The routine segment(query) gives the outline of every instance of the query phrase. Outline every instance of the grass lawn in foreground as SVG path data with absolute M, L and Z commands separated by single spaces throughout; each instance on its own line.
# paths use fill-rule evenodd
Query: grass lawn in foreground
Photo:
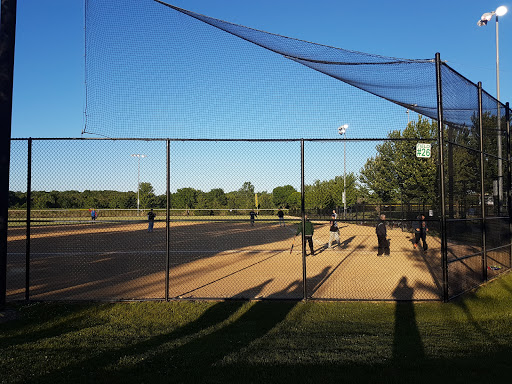
M 512 275 L 510 273 L 471 293 L 449 303 L 429 302 L 418 303 L 324 302 L 266 301 L 90 303 L 36 303 L 13 305 L 17 319 L 0 323 L 0 383 L 263 383 L 267 382 L 290 383 L 355 382 L 390 383 L 507 383 L 511 381 L 512 353 Z

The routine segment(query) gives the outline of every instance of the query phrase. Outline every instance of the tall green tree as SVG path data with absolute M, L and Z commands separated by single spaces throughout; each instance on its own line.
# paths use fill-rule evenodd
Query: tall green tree
M 210 208 L 217 209 L 226 208 L 227 206 L 227 198 L 225 193 L 223 189 L 219 188 L 218 188 L 210 190 L 207 194 L 208 201 L 210 205 Z
M 151 208 L 155 205 L 156 197 L 154 193 L 154 190 L 150 182 L 143 182 L 139 185 L 140 207 L 143 209 L 147 209 Z
M 183 188 L 177 190 L 173 197 L 173 201 L 175 205 L 174 208 L 182 208 L 191 209 L 195 208 L 197 201 L 197 191 L 192 188 Z
M 416 143 L 435 136 L 437 125 L 420 116 L 416 122 L 411 122 L 403 132 L 399 130 L 390 132 L 388 136 L 389 140 L 376 146 L 377 152 L 376 156 L 368 159 L 360 174 L 360 180 L 369 190 L 371 194 L 375 194 L 380 202 L 415 201 L 421 201 L 427 203 L 433 203 L 436 198 L 435 190 L 436 186 L 436 153 L 434 147 L 430 158 L 416 158 Z M 402 139 L 418 139 L 410 141 Z
M 272 196 L 273 203 L 275 207 L 281 207 L 290 208 L 290 196 L 297 192 L 293 186 L 289 185 L 281 186 L 273 189 Z
M 236 196 L 236 203 L 239 208 L 246 208 L 246 209 L 255 207 L 255 189 L 254 185 L 250 182 L 244 182 L 241 188 L 237 191 Z

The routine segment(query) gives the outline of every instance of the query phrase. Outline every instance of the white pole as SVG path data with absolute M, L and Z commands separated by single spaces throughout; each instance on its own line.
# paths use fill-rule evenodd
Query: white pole
M 344 158 L 344 165 L 343 184 L 344 186 L 342 199 L 343 201 L 344 211 L 343 218 L 346 219 L 346 214 L 347 210 L 346 205 L 346 130 L 347 130 L 349 126 L 348 124 L 344 124 L 338 128 L 338 133 L 343 136 Z
M 138 174 L 137 191 L 137 215 L 140 216 L 140 156 L 137 156 L 138 160 Z
M 498 135 L 497 139 L 498 153 L 498 214 L 501 214 L 501 207 L 503 203 L 503 182 L 502 153 L 502 143 L 501 122 L 500 99 L 500 87 L 499 64 L 499 18 L 497 14 L 495 15 L 496 25 L 496 70 L 497 92 L 497 123 Z
M 347 212 L 346 203 L 346 140 L 346 130 L 344 133 L 344 176 L 344 190 L 343 195 L 344 213 L 344 219 L 346 219 L 346 210 Z

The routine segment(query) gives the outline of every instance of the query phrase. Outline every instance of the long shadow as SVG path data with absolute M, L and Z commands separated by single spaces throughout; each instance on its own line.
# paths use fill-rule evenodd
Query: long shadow
M 426 266 L 429 272 L 432 277 L 437 288 L 437 291 L 433 291 L 441 297 L 442 293 L 442 285 L 440 279 L 443 277 L 438 275 L 443 272 L 440 271 L 441 266 L 439 265 L 436 266 L 437 268 L 434 267 L 430 261 L 430 259 L 426 257 L 426 252 L 421 250 L 419 251 L 424 263 Z
M 99 221 L 93 224 L 85 224 L 37 227 L 32 227 L 32 233 L 41 237 L 34 236 L 31 241 L 32 256 L 31 260 L 30 293 L 32 298 L 53 299 L 133 299 L 152 298 L 161 299 L 165 297 L 166 235 L 165 228 L 155 228 L 154 233 L 147 233 L 144 224 L 106 223 Z M 242 248 L 263 248 L 259 251 L 284 251 L 273 248 L 272 244 L 282 242 L 278 247 L 291 241 L 294 233 L 287 228 L 281 228 L 274 222 L 257 223 L 255 227 L 251 227 L 248 222 L 227 220 L 216 222 L 193 222 L 174 226 L 171 222 L 171 266 L 176 267 L 200 259 L 210 259 L 222 252 L 233 251 Z M 8 272 L 12 265 L 24 264 L 25 254 L 9 255 Z M 12 249 L 24 245 L 25 239 L 8 241 Z M 13 289 L 22 290 L 24 279 L 18 279 L 15 287 L 8 287 L 8 291 Z M 135 280 L 133 287 L 132 291 L 129 283 Z
M 92 325 L 88 313 L 90 309 L 94 309 L 96 313 L 108 310 L 94 303 L 86 303 L 82 304 L 78 307 L 74 306 L 66 307 L 59 305 L 55 307 L 51 304 L 41 303 L 33 304 L 40 307 L 28 308 L 24 318 L 8 323 L 3 326 L 5 330 L 17 330 L 17 334 L 9 337 L 0 338 L 0 347 L 2 348 L 10 345 L 21 344 L 29 340 L 32 342 L 36 342 L 40 339 L 60 336 L 69 332 L 73 332 L 84 329 L 86 323 L 88 328 L 105 324 L 106 320 L 98 321 Z M 38 316 L 38 322 L 35 328 L 32 316 Z M 64 320 L 55 322 L 54 320 L 64 318 Z M 49 326 L 45 323 L 53 323 Z M 101 316 L 96 317 L 101 319 Z
M 414 289 L 408 285 L 407 279 L 404 275 L 393 292 L 393 296 L 396 301 L 395 313 L 394 336 L 392 352 L 393 356 L 393 361 L 400 366 L 407 366 L 412 363 L 417 363 L 425 357 L 424 348 L 418 328 L 414 309 L 414 305 L 412 301 Z
M 230 319 L 243 307 L 250 304 L 246 301 L 234 301 L 218 302 L 205 311 L 198 319 L 186 325 L 171 332 L 159 335 L 133 345 L 118 349 L 114 347 L 100 354 L 85 360 L 81 360 L 62 369 L 36 378 L 36 382 L 42 380 L 46 382 L 61 382 L 62 377 L 68 378 L 69 382 L 84 380 L 84 377 L 72 378 L 79 371 L 86 372 L 87 377 L 86 382 L 118 382 L 114 376 L 109 379 L 105 376 L 109 366 L 118 364 L 121 359 L 126 361 L 144 356 L 143 362 L 116 371 L 115 376 L 126 374 L 128 378 L 133 375 L 137 376 L 142 372 L 147 370 L 151 373 L 159 372 L 159 365 L 169 370 L 168 364 L 184 366 L 192 364 L 191 371 L 215 359 L 222 354 L 231 352 L 233 346 L 239 347 L 241 343 L 249 343 L 254 337 L 265 333 L 285 317 L 295 304 L 295 302 L 285 303 L 279 302 L 273 303 L 272 312 L 262 308 L 264 314 L 260 311 L 261 303 L 256 303 L 238 319 L 230 323 Z M 240 340 L 230 340 L 231 334 L 238 335 L 243 334 L 238 327 L 249 327 L 247 335 Z M 260 292 L 271 280 L 249 289 Z M 183 338 L 185 343 L 181 346 L 175 347 Z M 78 345 L 76 355 L 82 353 Z M 237 325 L 242 320 L 242 325 Z
M 182 376 L 187 378 L 187 382 L 193 383 L 210 382 L 210 372 L 217 366 L 221 365 L 224 359 L 229 359 L 233 355 L 247 347 L 253 342 L 263 337 L 286 318 L 287 314 L 292 310 L 297 302 L 257 302 L 234 322 L 214 332 L 194 340 L 180 347 L 156 354 L 143 362 L 128 366 L 117 372 L 116 376 L 129 377 L 143 373 L 150 383 L 152 378 L 156 379 L 160 376 L 154 371 L 161 367 L 172 366 L 177 368 Z M 252 374 L 247 371 L 248 376 Z

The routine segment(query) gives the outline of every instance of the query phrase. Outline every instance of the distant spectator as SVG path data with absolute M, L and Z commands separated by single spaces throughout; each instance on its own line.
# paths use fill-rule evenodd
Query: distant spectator
M 284 213 L 281 209 L 279 209 L 277 215 L 279 219 L 279 222 L 280 226 L 285 226 Z
M 250 218 L 251 227 L 252 226 L 254 226 L 255 219 L 257 216 L 257 214 L 254 210 L 254 209 L 249 212 Z
M 148 212 L 148 232 L 153 232 L 154 220 L 156 216 L 156 215 L 153 211 L 153 209 L 150 209 L 150 212 Z

